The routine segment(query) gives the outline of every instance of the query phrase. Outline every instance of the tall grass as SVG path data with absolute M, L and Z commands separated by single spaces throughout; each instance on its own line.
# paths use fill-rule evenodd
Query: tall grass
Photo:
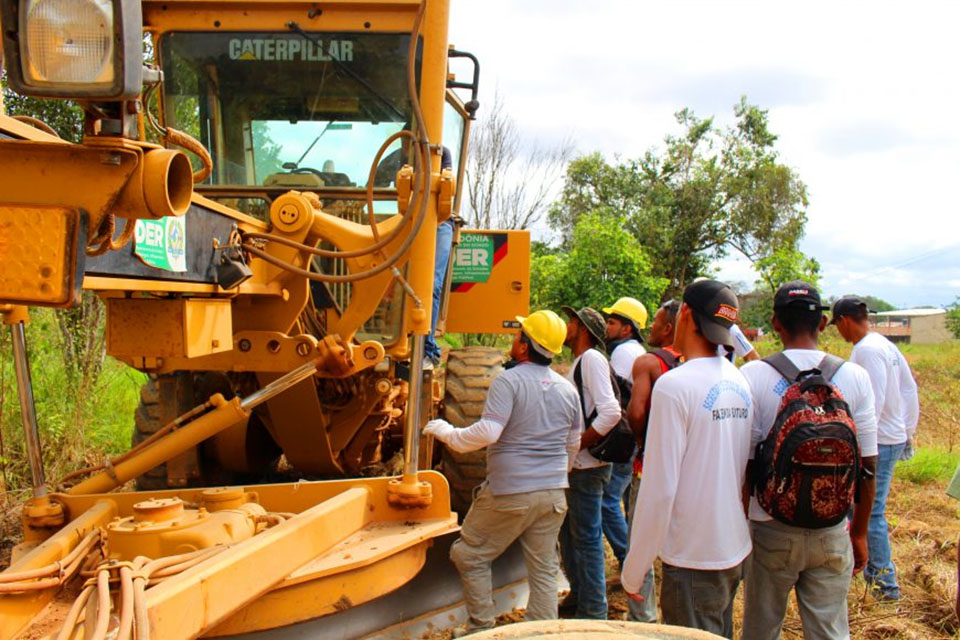
M 66 472 L 85 463 L 118 453 L 129 447 L 133 426 L 133 414 L 138 401 L 139 390 L 146 376 L 111 358 L 106 358 L 91 378 L 79 383 L 77 375 L 67 369 L 62 351 L 61 326 L 54 310 L 31 310 L 31 319 L 26 328 L 27 343 L 44 465 L 48 482 L 54 482 Z M 9 330 L 0 326 L 0 462 L 0 488 L 10 497 L 28 489 L 30 484 Z M 90 331 L 103 331 L 102 325 L 89 327 Z
M 944 484 L 951 479 L 960 462 L 960 452 L 952 452 L 939 448 L 930 447 L 926 448 L 918 448 L 912 458 L 907 461 L 898 462 L 896 466 L 896 474 L 903 479 L 918 485 L 937 483 Z

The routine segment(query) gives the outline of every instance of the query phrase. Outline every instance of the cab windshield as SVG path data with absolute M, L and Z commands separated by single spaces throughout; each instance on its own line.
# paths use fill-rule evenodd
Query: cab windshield
M 301 33 L 293 31 L 281 33 L 167 33 L 160 38 L 159 49 L 165 76 L 163 109 L 165 123 L 198 138 L 213 155 L 214 169 L 206 184 L 248 186 L 365 187 L 373 158 L 384 140 L 411 122 L 406 70 L 409 34 Z M 392 174 L 376 186 L 390 186 Z M 400 144 L 395 143 L 395 155 L 400 155 Z

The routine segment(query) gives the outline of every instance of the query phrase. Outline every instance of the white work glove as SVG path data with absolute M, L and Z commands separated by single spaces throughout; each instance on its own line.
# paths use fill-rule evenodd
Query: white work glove
M 908 461 L 913 458 L 915 452 L 914 447 L 913 439 L 911 436 L 907 441 L 905 446 L 899 458 L 900 461 Z
M 447 442 L 450 436 L 455 432 L 456 428 L 445 420 L 441 419 L 435 419 L 428 422 L 423 429 L 423 434 L 430 435 L 443 442 Z

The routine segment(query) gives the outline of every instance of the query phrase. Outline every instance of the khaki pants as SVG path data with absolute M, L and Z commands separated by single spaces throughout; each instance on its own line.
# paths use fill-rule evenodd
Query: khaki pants
M 519 538 L 522 546 L 529 581 L 529 599 L 526 611 L 526 620 L 557 619 L 557 580 L 559 568 L 556 550 L 558 533 L 567 510 L 564 489 L 543 490 L 526 493 L 494 496 L 485 484 L 475 499 L 463 523 L 459 538 L 451 546 L 450 557 L 460 574 L 466 607 L 469 617 L 468 628 L 472 630 L 493 628 L 494 622 L 491 563 Z
M 743 624 L 743 639 L 748 640 L 779 640 L 790 592 L 795 591 L 804 638 L 811 640 L 842 640 L 850 637 L 847 598 L 854 561 L 851 543 L 845 522 L 822 529 L 804 529 L 772 521 L 750 521 L 753 550 L 745 565 L 745 590 Z

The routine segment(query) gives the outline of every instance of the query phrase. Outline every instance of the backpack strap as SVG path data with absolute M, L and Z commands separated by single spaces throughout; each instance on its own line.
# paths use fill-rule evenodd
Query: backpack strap
M 837 356 L 830 354 L 826 354 L 817 367 L 820 371 L 823 378 L 830 381 L 844 363 L 843 359 Z
M 668 370 L 675 368 L 678 364 L 678 360 L 676 356 L 668 350 L 661 348 L 657 348 L 650 352 L 658 358 L 666 365 Z
M 787 356 L 782 352 L 778 352 L 764 358 L 762 360 L 772 367 L 791 383 L 796 382 L 800 376 L 801 372 Z
M 585 430 L 590 427 L 597 414 L 596 408 L 589 416 L 587 416 L 583 391 L 583 379 L 581 367 L 582 363 L 582 356 L 574 370 L 574 381 L 579 397 Z

